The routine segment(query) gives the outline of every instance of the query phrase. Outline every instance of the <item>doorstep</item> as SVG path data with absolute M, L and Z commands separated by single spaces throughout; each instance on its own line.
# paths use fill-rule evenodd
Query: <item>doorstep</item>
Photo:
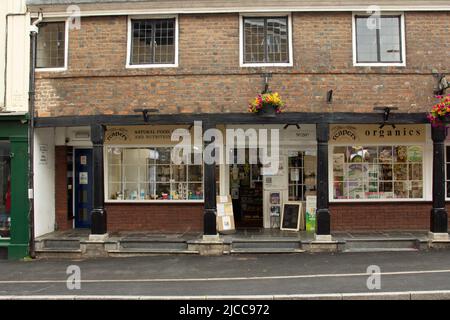
M 343 253 L 415 251 L 433 249 L 450 249 L 450 241 L 431 241 L 427 236 L 427 232 L 421 231 L 391 231 L 361 232 L 339 232 L 333 233 L 332 241 L 315 241 L 313 233 L 301 232 L 286 232 L 277 230 L 263 231 L 243 231 L 239 230 L 234 234 L 229 234 L 211 238 L 203 237 L 201 233 L 177 234 L 164 234 L 140 232 L 124 232 L 113 234 L 104 241 L 89 241 L 89 236 L 81 232 L 78 237 L 74 234 L 55 233 L 36 239 L 36 252 L 38 257 L 52 258 L 109 257 L 155 255 L 175 255 L 179 254 L 198 255 L 251 254 L 296 254 L 308 252 L 339 252 Z

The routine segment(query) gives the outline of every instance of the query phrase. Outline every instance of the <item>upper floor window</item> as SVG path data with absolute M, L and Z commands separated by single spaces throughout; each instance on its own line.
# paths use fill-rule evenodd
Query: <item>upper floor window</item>
M 39 25 L 39 32 L 37 36 L 36 66 L 39 69 L 62 69 L 66 68 L 66 50 L 67 52 L 66 44 L 66 24 L 63 20 L 62 22 L 45 22 Z
M 378 15 L 380 16 L 354 15 L 354 64 L 363 66 L 366 65 L 386 65 L 405 66 L 405 61 L 404 26 L 403 15 Z
M 168 19 L 129 19 L 129 56 L 127 66 L 130 67 L 175 66 L 177 63 L 177 25 L 175 17 Z
M 261 17 L 242 17 L 241 26 L 241 66 L 292 66 L 292 48 L 290 18 L 289 16 Z

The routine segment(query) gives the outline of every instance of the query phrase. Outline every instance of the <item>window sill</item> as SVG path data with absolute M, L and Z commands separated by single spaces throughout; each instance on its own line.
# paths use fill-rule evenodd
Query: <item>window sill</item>
M 391 198 L 387 198 L 385 199 L 331 199 L 330 198 L 329 203 L 372 203 L 389 202 L 387 203 L 396 202 L 429 202 L 432 200 L 428 200 L 424 198 L 422 199 L 415 199 Z
M 67 71 L 67 68 L 36 68 L 35 71 L 38 72 L 62 72 Z
M 142 204 L 172 204 L 187 203 L 196 204 L 200 203 L 204 203 L 204 200 L 105 200 L 105 203 L 112 204 L 118 203 L 125 204 L 141 203 Z
M 241 62 L 240 67 L 245 68 L 251 68 L 268 67 L 274 67 L 272 68 L 281 67 L 293 67 L 293 63 L 242 63 Z
M 353 66 L 356 67 L 406 67 L 406 63 L 354 63 Z
M 177 68 L 178 66 L 178 64 L 149 64 L 147 65 L 126 65 L 126 68 L 129 69 L 142 69 L 159 68 Z

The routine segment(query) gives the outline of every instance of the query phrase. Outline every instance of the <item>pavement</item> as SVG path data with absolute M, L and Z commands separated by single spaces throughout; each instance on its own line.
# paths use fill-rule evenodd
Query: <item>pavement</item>
M 211 257 L 188 255 L 163 255 L 146 257 L 106 258 L 79 260 L 0 261 L 0 299 L 34 298 L 96 299 L 105 298 L 128 299 L 219 299 L 224 298 L 267 299 L 406 299 L 422 298 L 439 299 L 450 299 L 450 251 L 419 251 L 414 252 L 358 253 L 321 253 L 246 255 L 234 255 Z

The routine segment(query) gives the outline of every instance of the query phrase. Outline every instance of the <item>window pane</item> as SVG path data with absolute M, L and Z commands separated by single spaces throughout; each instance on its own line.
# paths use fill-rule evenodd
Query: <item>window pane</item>
M 270 62 L 289 62 L 288 43 L 287 18 L 271 18 L 267 20 L 267 38 L 266 38 L 268 58 L 267 61 Z
M 418 199 L 423 198 L 423 148 L 420 146 L 372 146 L 368 147 L 364 146 L 349 146 L 345 147 L 334 147 L 333 152 L 333 179 L 334 199 L 380 199 L 401 198 Z
M 107 147 L 107 164 L 108 172 L 107 176 L 108 190 L 108 199 L 113 200 L 199 200 L 203 199 L 203 169 L 202 165 L 174 164 L 171 160 L 171 152 L 173 147 L 129 148 Z
M 64 67 L 65 55 L 65 22 L 54 22 L 50 23 L 44 23 L 40 25 L 39 32 L 37 36 L 37 41 L 36 64 L 37 68 L 59 68 Z
M 175 19 L 167 19 L 165 20 L 132 20 L 132 27 L 131 64 L 133 65 L 146 64 L 172 64 L 175 60 Z
M 175 20 L 163 20 L 155 23 L 155 38 L 154 42 L 155 46 L 154 52 L 155 54 L 155 59 L 154 63 L 164 64 L 165 63 L 174 63 L 174 58 L 175 48 L 174 44 L 175 40 Z
M 356 17 L 356 30 L 357 52 L 357 62 L 378 62 L 377 47 L 377 37 L 376 28 L 372 27 L 369 23 L 368 17 Z
M 264 35 L 264 28 L 265 18 L 244 18 L 244 61 L 252 63 L 261 62 L 265 62 L 265 53 L 264 46 L 265 42 Z
M 380 57 L 382 62 L 401 62 L 401 56 L 400 52 L 401 48 L 400 39 L 400 17 L 381 17 L 380 40 Z
M 10 237 L 11 213 L 11 179 L 10 144 L 8 141 L 0 141 L 0 204 L 0 238 L 5 237 Z

